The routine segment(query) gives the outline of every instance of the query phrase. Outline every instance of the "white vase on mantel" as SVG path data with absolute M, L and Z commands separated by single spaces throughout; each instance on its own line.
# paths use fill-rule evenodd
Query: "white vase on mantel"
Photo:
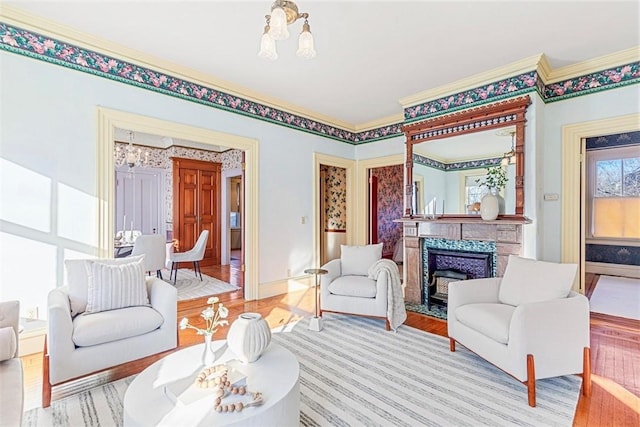
M 498 215 L 500 210 L 500 206 L 499 197 L 495 188 L 493 188 L 481 199 L 481 203 L 480 210 L 481 218 L 488 221 L 496 219 Z

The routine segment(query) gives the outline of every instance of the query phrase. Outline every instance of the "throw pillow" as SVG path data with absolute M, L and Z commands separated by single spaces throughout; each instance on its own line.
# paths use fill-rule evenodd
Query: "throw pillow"
M 85 312 L 87 304 L 89 282 L 92 275 L 91 267 L 94 261 L 98 261 L 114 265 L 130 263 L 136 260 L 142 259 L 143 256 L 109 259 L 102 259 L 98 260 L 92 259 L 81 259 L 65 260 L 65 264 L 67 275 L 67 282 L 72 318 L 79 314 Z
M 74 316 L 83 312 L 86 310 L 88 290 L 88 285 L 90 273 L 90 264 L 91 260 L 83 259 L 79 259 L 75 260 L 65 260 L 65 264 L 67 275 L 67 284 L 71 311 L 71 315 Z
M 546 262 L 510 255 L 504 276 L 501 282 L 499 293 L 499 302 L 515 306 L 525 304 L 545 301 L 567 297 L 572 287 L 577 271 L 577 264 Z
M 112 262 L 94 261 L 91 266 L 91 276 L 88 286 L 88 295 L 86 313 L 95 313 L 103 311 L 135 306 L 148 305 L 149 301 L 147 291 L 143 263 L 143 257 L 134 257 L 138 259 L 124 263 L 113 264 Z
M 4 327 L 0 329 L 0 361 L 7 360 L 13 358 L 16 352 L 16 346 L 17 348 L 15 332 L 13 327 Z
M 383 243 L 359 246 L 353 246 L 341 245 L 341 273 L 343 276 L 350 275 L 358 275 L 367 276 L 369 268 L 377 261 L 382 258 L 382 251 Z

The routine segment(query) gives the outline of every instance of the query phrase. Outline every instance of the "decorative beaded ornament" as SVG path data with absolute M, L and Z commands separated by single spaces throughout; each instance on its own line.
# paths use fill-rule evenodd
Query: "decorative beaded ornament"
M 215 394 L 214 409 L 218 412 L 240 412 L 245 408 L 251 406 L 260 406 L 264 401 L 261 392 L 254 392 L 247 390 L 245 386 L 232 386 L 228 378 L 229 368 L 224 364 L 219 364 L 202 370 L 195 379 L 194 385 L 199 388 L 210 388 L 215 390 Z M 222 405 L 222 400 L 230 395 L 239 395 L 241 396 L 250 395 L 253 399 L 247 402 L 239 401 Z

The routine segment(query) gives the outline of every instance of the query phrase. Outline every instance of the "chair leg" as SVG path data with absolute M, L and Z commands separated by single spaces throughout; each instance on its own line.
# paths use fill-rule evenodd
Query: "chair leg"
M 157 270 L 157 278 L 161 278 L 159 279 L 163 280 L 163 278 L 161 270 Z
M 176 286 L 177 276 L 177 266 L 175 262 L 172 263 L 172 269 L 173 277 L 174 283 L 173 281 L 174 286 Z
M 535 373 L 534 356 L 531 354 L 527 354 L 527 378 L 528 398 L 528 402 L 529 406 L 534 407 L 536 406 L 536 384 Z
M 203 278 L 200 267 L 199 261 L 195 261 L 194 264 L 196 267 L 196 278 L 199 273 L 199 275 L 202 282 Z
M 49 370 L 50 364 L 47 346 L 46 335 L 45 340 L 43 354 L 43 369 L 42 392 L 42 407 L 45 408 L 49 407 L 51 403 L 51 390 L 50 375 Z
M 591 365 L 590 348 L 586 346 L 583 351 L 583 372 L 582 376 L 583 380 L 582 389 L 583 387 L 583 395 L 588 398 L 591 394 L 592 383 L 591 380 Z
M 453 338 L 449 338 L 450 350 L 451 352 L 455 352 L 456 343 L 454 339 Z

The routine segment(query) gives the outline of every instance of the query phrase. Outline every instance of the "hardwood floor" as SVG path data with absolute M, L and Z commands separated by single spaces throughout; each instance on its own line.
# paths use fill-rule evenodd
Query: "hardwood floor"
M 574 426 L 640 426 L 640 322 L 597 314 L 591 315 L 592 396 L 586 399 L 581 395 L 578 403 L 574 422 Z M 305 290 L 256 301 L 244 301 L 241 290 L 221 295 L 221 301 L 230 309 L 230 320 L 247 311 L 261 313 L 272 328 L 288 324 L 312 313 L 314 304 L 314 289 Z M 70 384 L 59 395 L 63 395 L 137 373 L 165 354 L 161 354 L 123 365 Z M 23 357 L 25 384 L 25 409 L 40 406 L 41 393 L 42 353 Z M 446 322 L 416 313 L 408 313 L 407 325 L 442 336 L 447 336 Z M 206 303 L 206 297 L 178 303 L 178 320 L 185 316 L 196 325 L 199 321 L 199 315 Z M 242 286 L 242 274 L 237 268 L 209 267 L 202 272 Z M 203 339 L 190 330 L 179 331 L 179 348 L 201 343 Z M 228 328 L 222 328 L 216 338 L 225 338 Z M 598 277 L 590 277 L 594 285 Z M 54 387 L 54 399 L 57 394 Z

